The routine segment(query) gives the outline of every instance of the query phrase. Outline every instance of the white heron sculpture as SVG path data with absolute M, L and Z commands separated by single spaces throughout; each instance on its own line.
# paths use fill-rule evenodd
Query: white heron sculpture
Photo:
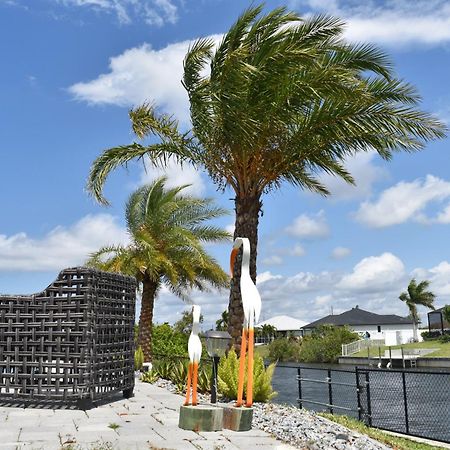
M 261 299 L 256 286 L 250 276 L 250 255 L 251 251 L 249 239 L 239 237 L 235 239 L 230 259 L 231 275 L 233 278 L 235 260 L 240 247 L 243 249 L 241 270 L 240 287 L 241 296 L 244 314 L 244 320 L 242 334 L 237 399 L 236 406 L 240 407 L 243 403 L 243 393 L 245 373 L 245 358 L 247 351 L 247 340 L 248 342 L 248 355 L 247 378 L 246 406 L 251 407 L 253 403 L 253 360 L 254 338 L 254 325 L 258 321 L 261 310 Z
M 199 337 L 200 325 L 199 327 L 200 319 L 200 305 L 194 305 L 192 309 L 193 320 L 192 329 L 188 342 L 188 350 L 190 362 L 189 363 L 187 384 L 185 406 L 189 405 L 190 401 L 191 389 L 192 385 L 192 406 L 197 406 L 197 389 L 198 371 L 198 367 L 202 352 L 202 345 Z

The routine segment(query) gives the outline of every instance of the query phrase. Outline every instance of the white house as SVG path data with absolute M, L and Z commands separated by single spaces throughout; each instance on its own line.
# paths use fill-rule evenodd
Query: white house
M 342 326 L 346 325 L 351 329 L 363 337 L 368 337 L 371 339 L 384 340 L 386 345 L 396 345 L 409 342 L 413 337 L 413 323 L 410 318 L 406 318 L 396 315 L 383 315 L 377 314 L 363 310 L 356 306 L 356 307 L 337 315 L 329 315 L 304 326 L 304 330 L 305 334 L 309 334 L 316 328 L 321 325 L 331 325 Z
M 269 325 L 275 327 L 277 337 L 284 336 L 302 336 L 303 332 L 302 331 L 303 326 L 306 325 L 306 322 L 300 320 L 289 316 L 283 315 L 275 316 L 259 323 L 256 326 L 256 328 L 260 328 L 264 325 Z M 262 342 L 261 338 L 258 340 Z

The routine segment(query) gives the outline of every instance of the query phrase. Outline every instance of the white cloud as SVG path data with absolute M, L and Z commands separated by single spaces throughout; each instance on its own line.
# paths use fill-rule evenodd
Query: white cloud
M 437 265 L 429 269 L 418 268 L 413 271 L 413 276 L 415 276 L 418 282 L 425 279 L 430 281 L 430 290 L 437 295 L 436 306 L 440 307 L 445 303 L 441 297 L 449 298 L 450 294 L 450 263 L 446 261 L 442 261 Z
M 60 270 L 71 266 L 82 265 L 90 253 L 105 245 L 129 242 L 125 229 L 118 225 L 116 218 L 108 214 L 86 215 L 76 223 L 69 227 L 58 226 L 41 238 L 33 238 L 22 232 L 10 236 L 0 235 L 0 271 L 35 271 Z
M 166 21 L 174 25 L 178 20 L 178 14 L 177 7 L 169 0 L 154 0 L 154 7 L 151 7 L 146 3 L 144 11 L 146 19 L 145 19 L 148 24 L 152 25 L 163 26 Z
M 233 235 L 235 230 L 235 224 L 233 221 L 233 223 L 226 225 L 225 228 L 226 231 Z
M 283 263 L 283 259 L 280 256 L 276 255 L 272 255 L 267 257 L 262 260 L 262 264 L 267 265 L 280 265 Z
M 273 275 L 270 271 L 266 271 L 257 275 L 256 282 L 258 285 L 267 281 L 274 279 L 279 279 L 284 278 L 280 275 Z
M 114 14 L 120 24 L 130 24 L 135 19 L 143 18 L 148 25 L 162 26 L 166 23 L 175 24 L 178 20 L 178 7 L 170 0 L 74 0 L 56 0 L 57 3 L 66 7 L 83 7 L 94 11 L 100 13 Z
M 299 244 L 295 244 L 293 248 L 289 249 L 288 254 L 292 256 L 304 256 L 306 253 L 305 249 Z
M 344 276 L 336 286 L 341 289 L 353 291 L 358 290 L 373 291 L 377 291 L 391 287 L 404 278 L 405 274 L 405 270 L 403 262 L 397 257 L 391 253 L 386 252 L 379 256 L 373 256 L 362 259 L 354 268 L 352 273 Z
M 297 217 L 292 224 L 285 228 L 286 233 L 290 235 L 302 238 L 310 239 L 327 237 L 330 233 L 328 225 L 326 221 L 324 210 L 320 210 L 317 214 L 313 215 L 303 214 Z
M 128 107 L 137 105 L 147 101 L 153 102 L 165 112 L 172 114 L 184 124 L 189 123 L 189 106 L 187 94 L 181 83 L 183 72 L 182 61 L 192 41 L 185 41 L 171 44 L 159 50 L 154 50 L 150 44 L 146 44 L 128 49 L 121 54 L 110 58 L 108 73 L 101 74 L 96 78 L 90 81 L 76 83 L 69 87 L 69 91 L 76 99 L 93 105 L 108 104 Z M 209 36 L 217 42 L 220 40 L 220 36 Z
M 418 280 L 431 279 L 431 288 L 438 296 L 437 306 L 441 306 L 446 303 L 450 303 L 450 262 L 444 261 L 429 269 L 416 269 L 408 274 L 405 270 L 403 263 L 397 256 L 388 253 L 377 256 L 371 256 L 363 259 L 349 272 L 301 272 L 291 276 L 285 276 L 267 271 L 260 273 L 257 278 L 257 284 L 262 300 L 262 313 L 265 318 L 283 314 L 292 316 L 308 322 L 318 319 L 330 313 L 331 307 L 336 315 L 357 305 L 363 309 L 381 314 L 398 314 L 402 316 L 408 316 L 408 308 L 398 298 L 412 277 L 416 276 Z M 220 317 L 220 313 L 228 307 L 229 291 L 225 290 L 221 292 L 201 293 L 193 293 L 192 297 L 194 302 L 201 305 L 206 319 L 202 329 L 208 329 Z M 156 303 L 155 318 L 156 322 L 175 321 L 174 312 L 183 310 L 187 307 L 180 300 L 164 291 Z M 425 308 L 420 308 L 420 314 L 425 312 Z
M 86 82 L 80 82 L 69 87 L 69 91 L 79 100 L 88 102 L 90 104 L 110 104 L 129 107 L 148 101 L 154 101 L 161 109 L 177 116 L 180 120 L 185 122 L 189 121 L 188 100 L 187 93 L 181 84 L 182 72 L 182 60 L 188 49 L 189 41 L 171 44 L 161 50 L 155 50 L 148 44 L 128 49 L 123 53 L 110 59 L 109 73 L 99 75 L 96 79 Z
M 435 221 L 438 223 L 445 224 L 450 224 L 450 204 L 449 204 L 438 214 Z
M 434 45 L 450 41 L 450 3 L 446 0 L 417 0 L 413 2 L 406 0 L 389 1 L 385 0 L 380 2 L 370 1 L 361 2 L 354 0 L 339 1 L 311 0 L 292 0 L 291 6 L 300 8 L 304 5 L 315 11 L 325 12 L 345 19 L 348 25 L 345 34 L 348 39 L 355 41 L 376 42 L 388 45 L 396 46 L 408 44 L 423 44 Z
M 437 177 L 428 174 L 425 180 L 418 179 L 411 182 L 400 182 L 382 192 L 379 198 L 376 202 L 363 202 L 360 207 L 355 216 L 357 220 L 371 227 L 375 227 L 380 228 L 403 223 L 409 220 L 414 220 L 422 222 L 432 222 L 437 220 L 435 219 L 427 219 L 423 212 L 429 203 L 441 201 L 450 197 L 450 183 Z M 437 221 L 442 223 L 446 223 L 447 215 L 447 209 L 443 213 L 438 216 Z
M 332 258 L 335 259 L 342 259 L 350 255 L 351 254 L 351 250 L 349 248 L 343 247 L 337 247 L 335 248 L 334 248 L 331 254 Z
M 146 164 L 146 169 L 141 172 L 140 184 L 146 184 L 163 175 L 167 177 L 166 186 L 170 188 L 177 187 L 183 184 L 189 184 L 190 186 L 183 190 L 183 193 L 188 193 L 192 195 L 200 197 L 204 194 L 206 187 L 205 182 L 200 171 L 191 165 L 185 164 L 181 166 L 171 159 L 165 168 L 155 167 L 150 164 Z
M 341 179 L 330 175 L 324 174 L 319 177 L 319 180 L 327 187 L 331 194 L 330 200 L 349 200 L 357 198 L 368 197 L 372 192 L 373 185 L 378 181 L 387 177 L 387 170 L 374 164 L 374 160 L 379 156 L 375 151 L 369 152 L 359 153 L 355 156 L 349 159 L 346 163 L 346 168 L 355 180 L 355 186 L 347 183 Z
M 316 296 L 315 300 L 315 304 L 319 306 L 326 305 L 330 303 L 333 299 L 333 297 L 332 296 L 328 294 L 329 295 L 322 295 Z

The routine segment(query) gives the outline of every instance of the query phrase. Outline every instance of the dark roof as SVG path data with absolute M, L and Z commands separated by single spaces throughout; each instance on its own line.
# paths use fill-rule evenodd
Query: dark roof
M 412 324 L 412 320 L 410 318 L 406 318 L 396 315 L 382 315 L 369 312 L 356 307 L 337 315 L 329 315 L 304 326 L 303 328 L 315 328 L 321 325 L 377 325 L 400 324 Z

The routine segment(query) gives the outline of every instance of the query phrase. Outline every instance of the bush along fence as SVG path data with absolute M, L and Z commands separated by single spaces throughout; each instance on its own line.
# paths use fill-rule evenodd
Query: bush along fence
M 346 370 L 297 367 L 298 376 L 299 406 L 312 409 L 353 416 L 373 427 L 420 437 L 446 442 L 450 442 L 450 372 L 434 372 L 356 368 L 352 371 Z

